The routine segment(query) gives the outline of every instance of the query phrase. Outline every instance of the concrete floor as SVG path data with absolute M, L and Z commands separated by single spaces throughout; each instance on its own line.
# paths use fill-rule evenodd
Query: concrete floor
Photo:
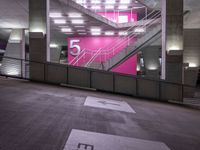
M 163 142 L 172 150 L 199 150 L 200 146 L 200 111 L 189 108 L 168 104 L 134 98 L 130 97 L 98 92 L 81 90 L 44 84 L 34 83 L 26 81 L 17 80 L 0 77 L 0 150 L 63 150 L 65 144 L 72 129 L 76 129 L 115 135 Z M 122 112 L 97 108 L 87 107 L 83 106 L 86 96 L 91 96 L 116 100 L 125 100 L 136 112 L 136 114 Z

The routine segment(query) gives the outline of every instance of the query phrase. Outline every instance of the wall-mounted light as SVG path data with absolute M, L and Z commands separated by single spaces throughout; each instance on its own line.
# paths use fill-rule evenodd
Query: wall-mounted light
M 76 3 L 82 4 L 86 3 L 86 0 L 76 0 Z
M 91 35 L 98 36 L 96 35 L 101 35 L 101 32 L 92 32 Z
M 194 67 L 198 67 L 199 66 L 195 63 L 189 63 L 189 67 L 194 68 Z
M 102 2 L 99 0 L 91 0 L 91 3 L 94 4 L 100 4 Z
M 89 30 L 92 32 L 101 32 L 101 28 L 98 27 L 94 27 Z
M 134 32 L 137 33 L 143 33 L 147 30 L 146 29 L 142 27 L 138 27 L 134 29 Z
M 50 46 L 50 48 L 58 48 L 58 45 L 54 43 L 51 43 Z

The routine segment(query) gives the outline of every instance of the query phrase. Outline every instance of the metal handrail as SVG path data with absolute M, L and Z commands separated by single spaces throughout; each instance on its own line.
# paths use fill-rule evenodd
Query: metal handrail
M 120 44 L 119 42 L 122 41 L 120 42 L 124 42 L 121 40 L 125 40 L 123 39 L 127 38 L 127 35 L 124 35 L 120 36 L 117 37 L 124 37 L 120 39 L 117 39 L 115 42 L 115 43 Z M 148 16 L 153 14 L 153 13 L 157 11 L 154 10 L 142 19 L 140 20 L 146 20 Z M 95 51 L 96 52 L 89 50 L 85 50 L 87 49 L 83 50 L 86 52 L 84 53 L 90 53 L 91 54 L 97 52 Z M 74 58 L 70 63 L 71 65 L 72 62 L 82 56 L 81 55 L 80 53 L 79 55 Z M 134 28 L 136 26 L 133 26 L 131 27 L 125 31 L 123 32 L 127 32 Z M 102 53 L 106 53 L 110 50 L 102 50 Z M 109 46 L 110 46 L 110 44 L 106 46 L 104 46 L 106 47 L 101 49 L 105 49 Z M 135 33 L 130 34 L 132 35 Z
M 106 56 L 107 54 L 112 53 L 114 54 L 114 48 L 118 48 L 119 46 L 122 46 L 122 44 L 126 43 L 127 41 L 122 41 L 121 43 L 117 43 L 118 46 L 116 47 L 116 45 L 112 47 L 111 49 L 113 49 L 113 51 L 107 50 L 102 52 L 106 52 Z M 133 38 L 136 37 L 137 35 L 135 35 L 132 31 L 131 36 L 128 36 L 129 39 L 128 39 L 128 41 L 133 39 Z M 155 17 L 158 17 L 160 15 L 160 13 L 157 13 Z M 98 55 L 97 54 L 99 54 L 99 53 L 96 53 L 96 56 L 95 57 L 98 57 Z M 145 27 L 148 27 L 151 26 L 151 24 Z M 152 23 L 156 20 L 153 20 Z M 129 37 L 131 37 L 130 39 Z M 93 60 L 95 60 L 95 58 Z M 91 61 L 90 63 L 92 63 Z M 144 25 L 145 26 L 145 25 Z M 133 35 L 133 36 L 132 35 Z M 131 36 L 132 36 L 132 37 Z M 107 53 L 108 52 L 108 53 Z M 106 57 L 105 57 L 106 58 Z M 88 65 L 89 65 L 89 64 Z

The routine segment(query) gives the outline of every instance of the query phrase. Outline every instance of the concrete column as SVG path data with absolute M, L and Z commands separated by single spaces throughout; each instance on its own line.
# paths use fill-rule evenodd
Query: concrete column
M 29 30 L 30 34 L 29 43 L 30 43 L 29 47 L 30 55 L 29 57 L 32 62 L 30 64 L 30 78 L 33 80 L 45 81 L 45 72 L 44 70 L 45 68 L 44 62 L 45 63 L 50 60 L 49 37 L 50 37 L 49 26 L 49 0 L 29 0 Z
M 168 81 L 173 82 L 182 83 L 183 77 L 183 49 L 183 0 L 162 0 L 162 79 L 166 79 Z
M 147 47 L 142 50 L 144 59 L 145 72 L 145 76 L 150 78 L 159 79 L 160 79 L 160 74 L 159 76 L 160 68 L 160 60 L 159 62 L 160 54 L 160 46 L 151 46 Z
M 6 48 L 6 49 L 3 60 L 2 61 L 2 65 L 1 70 L 2 74 L 9 75 L 13 76 L 24 77 L 24 71 L 25 73 L 24 66 L 24 61 L 23 61 L 25 58 L 25 33 L 23 29 L 13 29 L 11 32 Z

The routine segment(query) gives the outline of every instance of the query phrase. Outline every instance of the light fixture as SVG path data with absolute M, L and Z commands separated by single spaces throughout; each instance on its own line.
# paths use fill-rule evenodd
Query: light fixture
M 92 33 L 93 32 L 101 32 L 101 28 L 95 27 L 94 27 L 90 29 Z
M 131 0 L 120 0 L 120 3 L 123 4 L 130 4 L 131 2 Z
M 70 28 L 62 28 L 61 31 L 64 32 L 71 32 L 73 30 Z
M 104 33 L 106 34 L 104 35 L 110 36 L 114 35 L 114 32 L 112 31 L 108 31 Z
M 84 20 L 79 19 L 77 20 L 73 20 L 71 21 L 73 25 L 74 24 L 84 24 Z
M 77 32 L 86 32 L 86 30 L 77 30 Z
M 54 22 L 56 24 L 66 24 L 66 20 L 62 19 L 55 19 Z
M 134 32 L 137 33 L 144 33 L 145 32 L 145 28 L 139 27 L 138 27 L 134 29 Z
M 59 46 L 57 44 L 51 43 L 50 46 L 50 48 L 57 48 Z
M 99 6 L 91 6 L 91 9 L 101 9 L 101 7 Z
M 115 4 L 116 0 L 106 0 L 105 3 L 108 4 Z
M 63 15 L 59 12 L 52 12 L 48 15 L 52 18 L 61 18 L 62 16 Z
M 126 5 L 121 5 L 117 8 L 120 9 L 128 9 L 128 6 Z
M 101 32 L 93 32 L 90 34 L 95 35 L 101 35 Z
M 100 4 L 102 2 L 99 0 L 91 0 L 91 3 L 94 4 Z
M 122 36 L 128 35 L 128 32 L 126 31 L 121 31 L 118 33 L 121 37 Z
M 78 13 L 70 13 L 67 15 L 71 18 L 81 18 L 82 16 L 82 14 Z
M 86 0 L 76 0 L 76 3 L 82 4 L 86 3 Z
M 76 28 L 85 28 L 85 26 L 73 26 Z
M 193 63 L 189 63 L 189 67 L 194 68 L 192 67 L 197 67 L 197 64 Z
M 114 9 L 114 5 L 107 5 L 106 4 L 105 9 Z

